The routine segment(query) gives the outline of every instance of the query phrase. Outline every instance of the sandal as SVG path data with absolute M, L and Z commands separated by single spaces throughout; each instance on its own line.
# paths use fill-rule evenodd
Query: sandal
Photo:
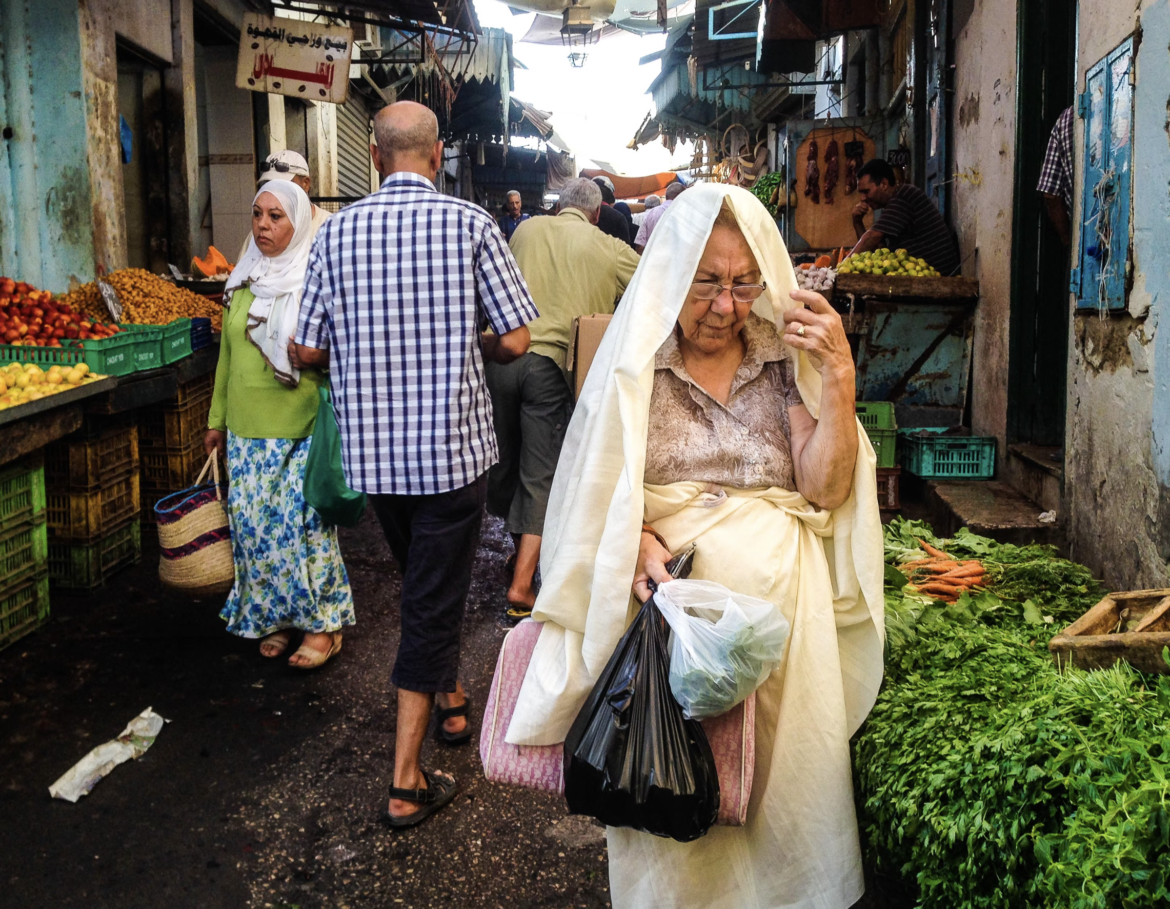
M 332 632 L 331 637 L 331 645 L 327 651 L 320 651 L 310 647 L 307 643 L 303 643 L 293 655 L 307 657 L 310 662 L 303 664 L 292 663 L 290 656 L 289 667 L 300 670 L 309 670 L 319 668 L 340 651 L 342 646 L 342 632 Z
M 438 775 L 426 770 L 420 770 L 428 787 L 424 789 L 404 789 L 389 787 L 388 798 L 416 803 L 421 806 L 417 812 L 402 816 L 392 815 L 388 810 L 384 812 L 381 819 L 384 824 L 393 829 L 404 829 L 416 826 L 450 802 L 458 792 L 458 786 L 453 778 Z
M 458 706 L 449 708 L 440 708 L 436 706 L 437 723 L 436 728 L 436 738 L 440 743 L 454 747 L 468 743 L 472 737 L 472 732 L 469 720 L 462 732 L 456 733 L 450 733 L 444 727 L 444 723 L 449 719 L 457 717 L 469 717 L 470 698 L 465 696 L 464 703 Z
M 281 630 L 268 635 L 261 640 L 260 647 L 261 655 L 267 658 L 276 658 L 282 655 L 288 648 L 291 638 L 291 633 L 286 630 Z M 265 645 L 271 645 L 279 648 L 275 652 L 265 653 Z

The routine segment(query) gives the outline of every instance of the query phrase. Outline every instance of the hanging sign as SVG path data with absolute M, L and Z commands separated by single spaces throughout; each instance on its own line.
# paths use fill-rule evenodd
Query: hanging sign
M 340 104 L 347 99 L 353 43 L 352 29 L 280 17 L 246 14 L 243 18 L 237 69 L 236 84 L 239 88 Z

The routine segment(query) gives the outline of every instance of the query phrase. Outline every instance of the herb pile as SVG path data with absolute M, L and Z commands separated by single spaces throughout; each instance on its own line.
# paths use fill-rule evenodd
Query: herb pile
M 1103 593 L 1086 568 L 1058 558 L 1050 547 L 1002 545 L 962 530 L 953 540 L 937 540 L 925 523 L 896 521 L 886 529 L 887 678 L 872 714 L 854 741 L 861 833 L 874 868 L 916 884 L 922 908 L 1136 909 L 1170 904 L 1170 676 L 1144 677 L 1123 663 L 1108 671 L 1057 673 L 1046 648 L 1050 637 L 1097 602 Z M 958 560 L 978 560 L 985 574 L 980 583 L 944 603 L 916 589 L 900 566 L 929 558 L 923 542 Z

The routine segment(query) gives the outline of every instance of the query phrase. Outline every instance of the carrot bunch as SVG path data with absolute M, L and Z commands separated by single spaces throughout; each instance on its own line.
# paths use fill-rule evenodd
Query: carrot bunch
M 919 539 L 920 544 L 929 557 L 902 564 L 901 569 L 910 579 L 911 589 L 949 603 L 956 602 L 962 593 L 982 586 L 986 576 L 986 569 L 978 559 L 959 560 Z

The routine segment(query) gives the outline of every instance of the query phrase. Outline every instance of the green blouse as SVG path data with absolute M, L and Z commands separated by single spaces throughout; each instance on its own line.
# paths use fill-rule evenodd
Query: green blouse
M 302 370 L 297 388 L 287 387 L 276 380 L 273 371 L 246 332 L 248 310 L 254 298 L 249 288 L 240 288 L 233 293 L 230 306 L 224 316 L 219 358 L 208 424 L 210 429 L 225 430 L 244 438 L 302 439 L 312 434 L 319 402 L 319 388 L 325 379 L 317 369 Z

